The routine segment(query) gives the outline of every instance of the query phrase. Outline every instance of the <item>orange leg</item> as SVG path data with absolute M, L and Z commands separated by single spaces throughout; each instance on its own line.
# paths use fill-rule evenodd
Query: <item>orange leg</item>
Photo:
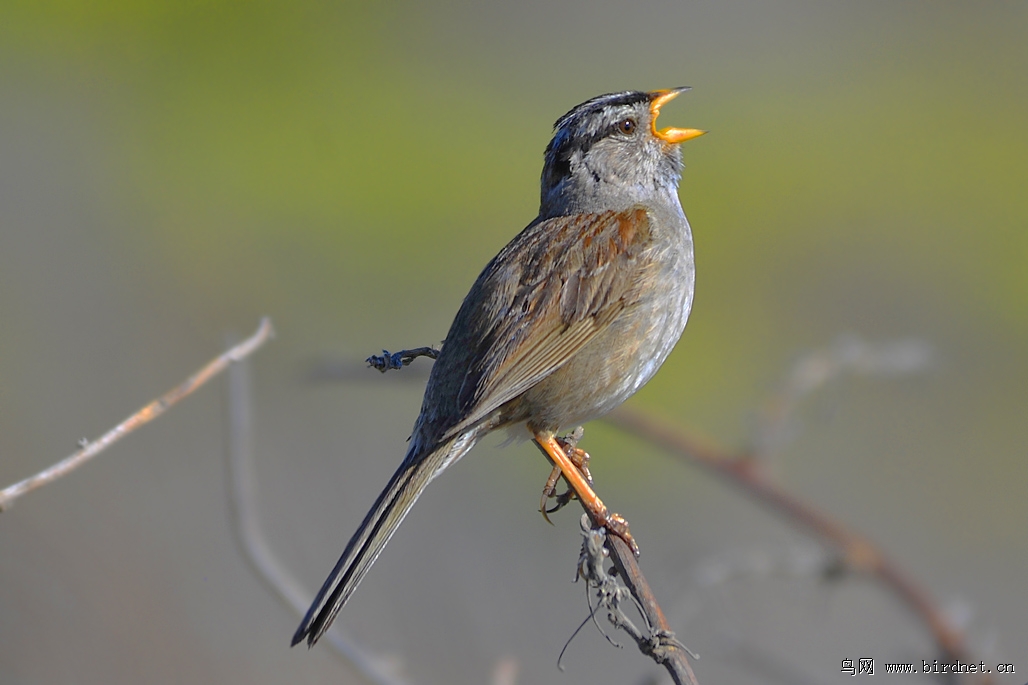
M 630 533 L 627 521 L 617 513 L 610 513 L 593 489 L 588 479 L 569 457 L 556 437 L 551 434 L 539 433 L 534 435 L 535 441 L 565 479 L 595 523 L 604 525 L 610 533 L 620 537 L 632 550 L 635 555 L 639 556 L 639 549 Z M 552 474 L 550 479 L 555 486 L 556 479 Z
M 554 466 L 544 486 L 540 504 L 540 510 L 545 520 L 549 522 L 548 514 L 556 512 L 565 506 L 575 497 L 575 493 L 570 487 L 563 493 L 556 495 L 555 490 L 556 484 L 561 475 L 561 468 Z M 584 476 L 590 486 L 594 482 L 588 467 L 590 456 L 587 452 L 577 447 L 577 443 L 581 438 L 582 434 L 581 427 L 568 436 L 555 438 L 558 444 L 575 466 Z M 550 497 L 556 499 L 556 504 L 551 508 L 547 508 L 547 501 Z

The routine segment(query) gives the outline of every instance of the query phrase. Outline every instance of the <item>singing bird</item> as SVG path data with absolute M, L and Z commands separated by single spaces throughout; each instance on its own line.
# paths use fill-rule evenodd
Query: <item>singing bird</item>
M 662 365 L 683 332 L 694 296 L 694 262 L 691 232 L 677 194 L 682 166 L 680 143 L 705 133 L 696 129 L 656 128 L 660 108 L 688 88 L 649 92 L 627 91 L 598 96 L 578 105 L 556 121 L 553 137 L 545 151 L 539 215 L 484 268 L 464 299 L 432 369 L 405 458 L 352 537 L 291 640 L 313 646 L 326 631 L 429 482 L 467 453 L 481 437 L 497 429 L 523 426 L 555 467 L 548 493 L 560 472 L 592 517 L 637 549 L 624 519 L 608 510 L 592 490 L 580 453 L 556 437 L 561 429 L 576 426 L 613 410 L 643 386 Z

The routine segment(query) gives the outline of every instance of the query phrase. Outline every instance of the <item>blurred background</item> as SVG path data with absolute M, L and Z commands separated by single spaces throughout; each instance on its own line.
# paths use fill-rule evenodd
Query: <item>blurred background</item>
M 889 2 L 382 3 L 78 2 L 9 0 L 0 6 L 0 487 L 28 476 L 102 433 L 271 315 L 279 336 L 253 359 L 254 446 L 260 521 L 274 550 L 312 595 L 403 454 L 430 361 L 384 377 L 363 367 L 369 353 L 440 343 L 462 297 L 485 262 L 535 215 L 543 150 L 556 117 L 592 95 L 623 89 L 695 88 L 664 109 L 665 124 L 711 131 L 686 146 L 681 198 L 695 233 L 699 282 L 693 317 L 670 362 L 630 404 L 732 448 L 747 447 L 766 401 L 805 356 L 847 340 L 876 345 L 910 340 L 931 355 L 919 374 L 849 375 L 804 400 L 767 467 L 784 486 L 879 542 L 966 630 L 976 658 L 1017 666 L 1000 684 L 1028 680 L 1028 461 L 1028 7 L 1025 3 Z M 7 683 L 101 682 L 364 683 L 330 648 L 287 648 L 298 621 L 248 567 L 229 522 L 224 381 L 219 380 L 66 479 L 27 496 L 0 517 L 0 679 Z M 646 683 L 663 672 L 629 645 L 618 651 L 589 626 L 572 643 L 558 672 L 560 649 L 588 612 L 582 586 L 574 585 L 579 511 L 571 506 L 546 526 L 535 509 L 549 467 L 530 445 L 501 448 L 495 437 L 432 484 L 335 625 L 419 683 Z M 927 635 L 895 601 L 866 580 L 824 580 L 814 541 L 712 478 L 600 422 L 585 437 L 600 494 L 631 521 L 646 572 L 680 639 L 703 657 L 694 665 L 701 683 L 842 683 L 842 659 L 917 662 L 937 656 Z

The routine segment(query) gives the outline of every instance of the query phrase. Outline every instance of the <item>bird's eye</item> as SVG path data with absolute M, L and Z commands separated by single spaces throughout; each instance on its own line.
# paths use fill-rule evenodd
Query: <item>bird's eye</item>
M 631 118 L 625 118 L 617 123 L 617 128 L 621 133 L 626 134 L 631 134 L 635 129 L 637 125 L 635 119 Z

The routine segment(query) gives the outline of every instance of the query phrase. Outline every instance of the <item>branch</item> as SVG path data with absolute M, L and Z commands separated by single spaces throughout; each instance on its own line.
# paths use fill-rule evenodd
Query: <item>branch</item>
M 889 343 L 873 344 L 853 336 L 843 336 L 825 349 L 813 351 L 799 358 L 779 387 L 758 410 L 756 427 L 751 442 L 754 454 L 765 457 L 780 449 L 792 431 L 792 419 L 802 401 L 826 385 L 847 375 L 882 376 L 908 375 L 921 372 L 932 363 L 933 352 L 928 345 L 918 340 L 900 340 Z
M 428 357 L 433 360 L 438 358 L 440 351 L 437 349 L 429 347 L 422 347 L 409 350 L 402 350 L 396 353 L 390 353 L 384 349 L 382 356 L 373 355 L 365 359 L 369 366 L 378 370 L 383 373 L 395 369 L 399 369 L 410 364 L 415 359 L 422 356 Z
M 608 535 L 602 521 L 591 520 L 594 528 L 590 528 L 589 514 L 582 514 L 582 552 L 579 557 L 579 575 L 596 590 L 600 603 L 607 611 L 607 617 L 615 627 L 620 628 L 632 638 L 640 651 L 662 665 L 676 685 L 699 685 L 693 672 L 687 653 L 696 658 L 674 635 L 646 579 L 635 560 L 635 555 L 626 542 L 616 535 Z M 638 629 L 620 608 L 621 597 L 627 592 L 647 624 L 647 632 Z M 615 569 L 625 583 L 625 588 L 619 585 L 613 574 L 603 571 L 603 550 L 609 553 Z
M 130 433 L 161 415 L 168 409 L 206 383 L 234 362 L 244 359 L 267 341 L 273 334 L 270 319 L 264 318 L 252 336 L 211 361 L 184 382 L 142 408 L 93 442 L 83 440 L 80 444 L 80 449 L 68 457 L 39 473 L 0 491 L 0 511 L 10 508 L 15 500 L 23 495 L 64 476 L 76 469 Z
M 231 523 L 244 557 L 258 576 L 274 594 L 298 616 L 303 616 L 312 596 L 290 572 L 275 553 L 262 528 L 258 517 L 257 480 L 253 464 L 253 451 L 252 405 L 248 364 L 239 364 L 230 369 L 228 376 L 228 478 L 230 485 L 229 497 L 234 516 Z M 369 680 L 376 685 L 407 685 L 396 663 L 363 649 L 354 642 L 342 636 L 339 629 L 325 634 L 325 640 Z
M 800 525 L 824 541 L 840 549 L 847 568 L 878 580 L 920 620 L 931 634 L 946 661 L 968 660 L 968 651 L 963 634 L 953 626 L 923 588 L 907 575 L 871 541 L 782 489 L 760 471 L 755 461 L 747 454 L 734 454 L 699 439 L 665 422 L 657 420 L 631 409 L 622 407 L 603 418 L 605 422 L 661 448 L 679 458 L 703 467 L 784 517 Z M 993 681 L 986 673 L 980 681 L 983 685 Z

